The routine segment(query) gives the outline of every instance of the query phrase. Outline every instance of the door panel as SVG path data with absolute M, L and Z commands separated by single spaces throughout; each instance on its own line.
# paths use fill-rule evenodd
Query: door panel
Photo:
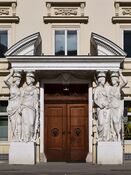
M 87 153 L 87 105 L 85 104 L 70 104 L 67 106 L 68 114 L 68 131 L 70 131 L 70 137 L 68 137 L 68 149 L 70 153 L 69 161 L 85 161 Z
M 47 161 L 65 161 L 74 162 L 79 161 L 83 162 L 85 161 L 88 149 L 88 142 L 87 113 L 87 104 L 78 104 L 74 99 L 74 104 L 68 104 L 68 102 L 66 99 L 65 104 L 50 104 L 45 104 L 45 151 L 47 159 Z
M 45 141 L 46 145 L 45 146 L 47 158 L 48 161 L 54 161 L 55 158 L 55 161 L 65 161 L 65 153 L 66 143 L 65 132 L 66 126 L 64 125 L 65 121 L 65 116 L 66 112 L 65 110 L 66 108 L 64 104 L 58 104 L 60 105 L 52 104 L 46 104 L 45 109 Z

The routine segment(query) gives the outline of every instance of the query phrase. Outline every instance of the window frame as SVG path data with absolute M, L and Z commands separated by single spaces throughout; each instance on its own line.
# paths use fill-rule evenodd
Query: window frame
M 117 37 L 118 43 L 123 50 L 124 50 L 124 31 L 131 31 L 131 24 L 121 24 L 123 25 L 119 25 L 119 30 L 120 28 L 119 32 L 117 29 L 118 33 L 117 31 L 118 34 Z M 131 58 L 131 57 L 127 57 L 126 59 Z
M 123 36 L 122 40 L 123 44 L 123 50 L 126 52 L 124 49 L 125 45 L 124 40 L 125 40 L 124 36 L 125 38 L 125 32 L 127 31 L 131 33 L 131 28 L 129 29 L 123 30 Z M 131 58 L 131 56 L 126 56 L 128 57 L 126 58 Z M 126 54 L 128 55 L 128 53 Z
M 7 112 L 3 111 L 5 112 L 0 112 L 0 117 L 5 116 L 7 116 L 7 124 L 8 122 L 7 129 L 8 127 L 7 131 L 8 135 L 7 140 L 4 141 L 0 140 L 0 143 L 7 142 L 9 141 L 9 135 L 10 137 L 9 128 L 9 123 L 7 110 L 5 111 Z M 8 106 L 8 100 L 6 99 L 2 100 L 0 100 L 1 101 L 6 101 L 7 103 L 7 107 Z M 6 106 L 6 110 L 7 108 Z
M 77 31 L 77 55 L 74 56 L 78 56 L 79 55 L 79 51 L 80 47 L 78 46 L 80 46 L 79 41 L 80 41 L 79 37 L 80 33 L 80 29 L 77 25 L 77 27 L 53 27 L 53 45 L 52 49 L 53 47 L 52 51 L 52 55 L 56 56 L 55 53 L 55 31 L 60 31 L 58 30 L 63 31 L 65 31 L 65 55 L 62 56 L 67 56 L 72 57 L 68 55 L 67 54 L 68 51 L 67 50 L 67 31 L 74 31 L 72 30 Z
M 0 27 L 0 31 L 7 31 L 7 50 L 8 50 L 10 46 L 11 48 L 12 42 L 11 43 L 12 40 L 12 36 L 11 25 L 2 25 L 1 23 Z M 0 57 L 1 59 L 4 57 Z

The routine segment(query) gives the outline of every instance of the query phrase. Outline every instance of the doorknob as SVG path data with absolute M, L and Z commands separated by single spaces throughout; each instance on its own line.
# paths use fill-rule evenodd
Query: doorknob
M 68 130 L 68 134 L 71 134 L 70 130 L 69 132 Z

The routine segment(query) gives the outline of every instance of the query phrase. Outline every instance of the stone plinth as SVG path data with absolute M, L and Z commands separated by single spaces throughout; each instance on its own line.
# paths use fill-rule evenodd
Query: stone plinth
M 122 164 L 123 162 L 123 147 L 122 142 L 98 142 L 97 149 L 97 163 L 100 164 Z
M 9 153 L 9 164 L 35 164 L 35 144 L 32 142 L 25 143 L 21 142 L 13 142 L 10 144 Z

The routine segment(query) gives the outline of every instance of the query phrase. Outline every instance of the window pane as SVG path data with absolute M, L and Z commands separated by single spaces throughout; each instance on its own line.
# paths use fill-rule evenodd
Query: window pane
M 131 31 L 124 31 L 124 50 L 127 54 L 127 57 L 131 57 Z
M 0 141 L 7 141 L 8 139 L 8 116 L 0 116 Z
M 67 54 L 70 56 L 77 55 L 77 31 L 73 30 L 71 31 L 67 31 Z
M 7 31 L 0 31 L 0 57 L 4 57 L 4 54 L 7 50 L 8 46 L 8 42 Z
M 8 101 L 0 101 L 0 112 L 6 112 L 7 110 Z
M 61 55 L 65 55 L 65 31 L 63 30 L 58 30 L 60 31 L 55 31 L 55 55 L 58 55 L 56 56 Z

